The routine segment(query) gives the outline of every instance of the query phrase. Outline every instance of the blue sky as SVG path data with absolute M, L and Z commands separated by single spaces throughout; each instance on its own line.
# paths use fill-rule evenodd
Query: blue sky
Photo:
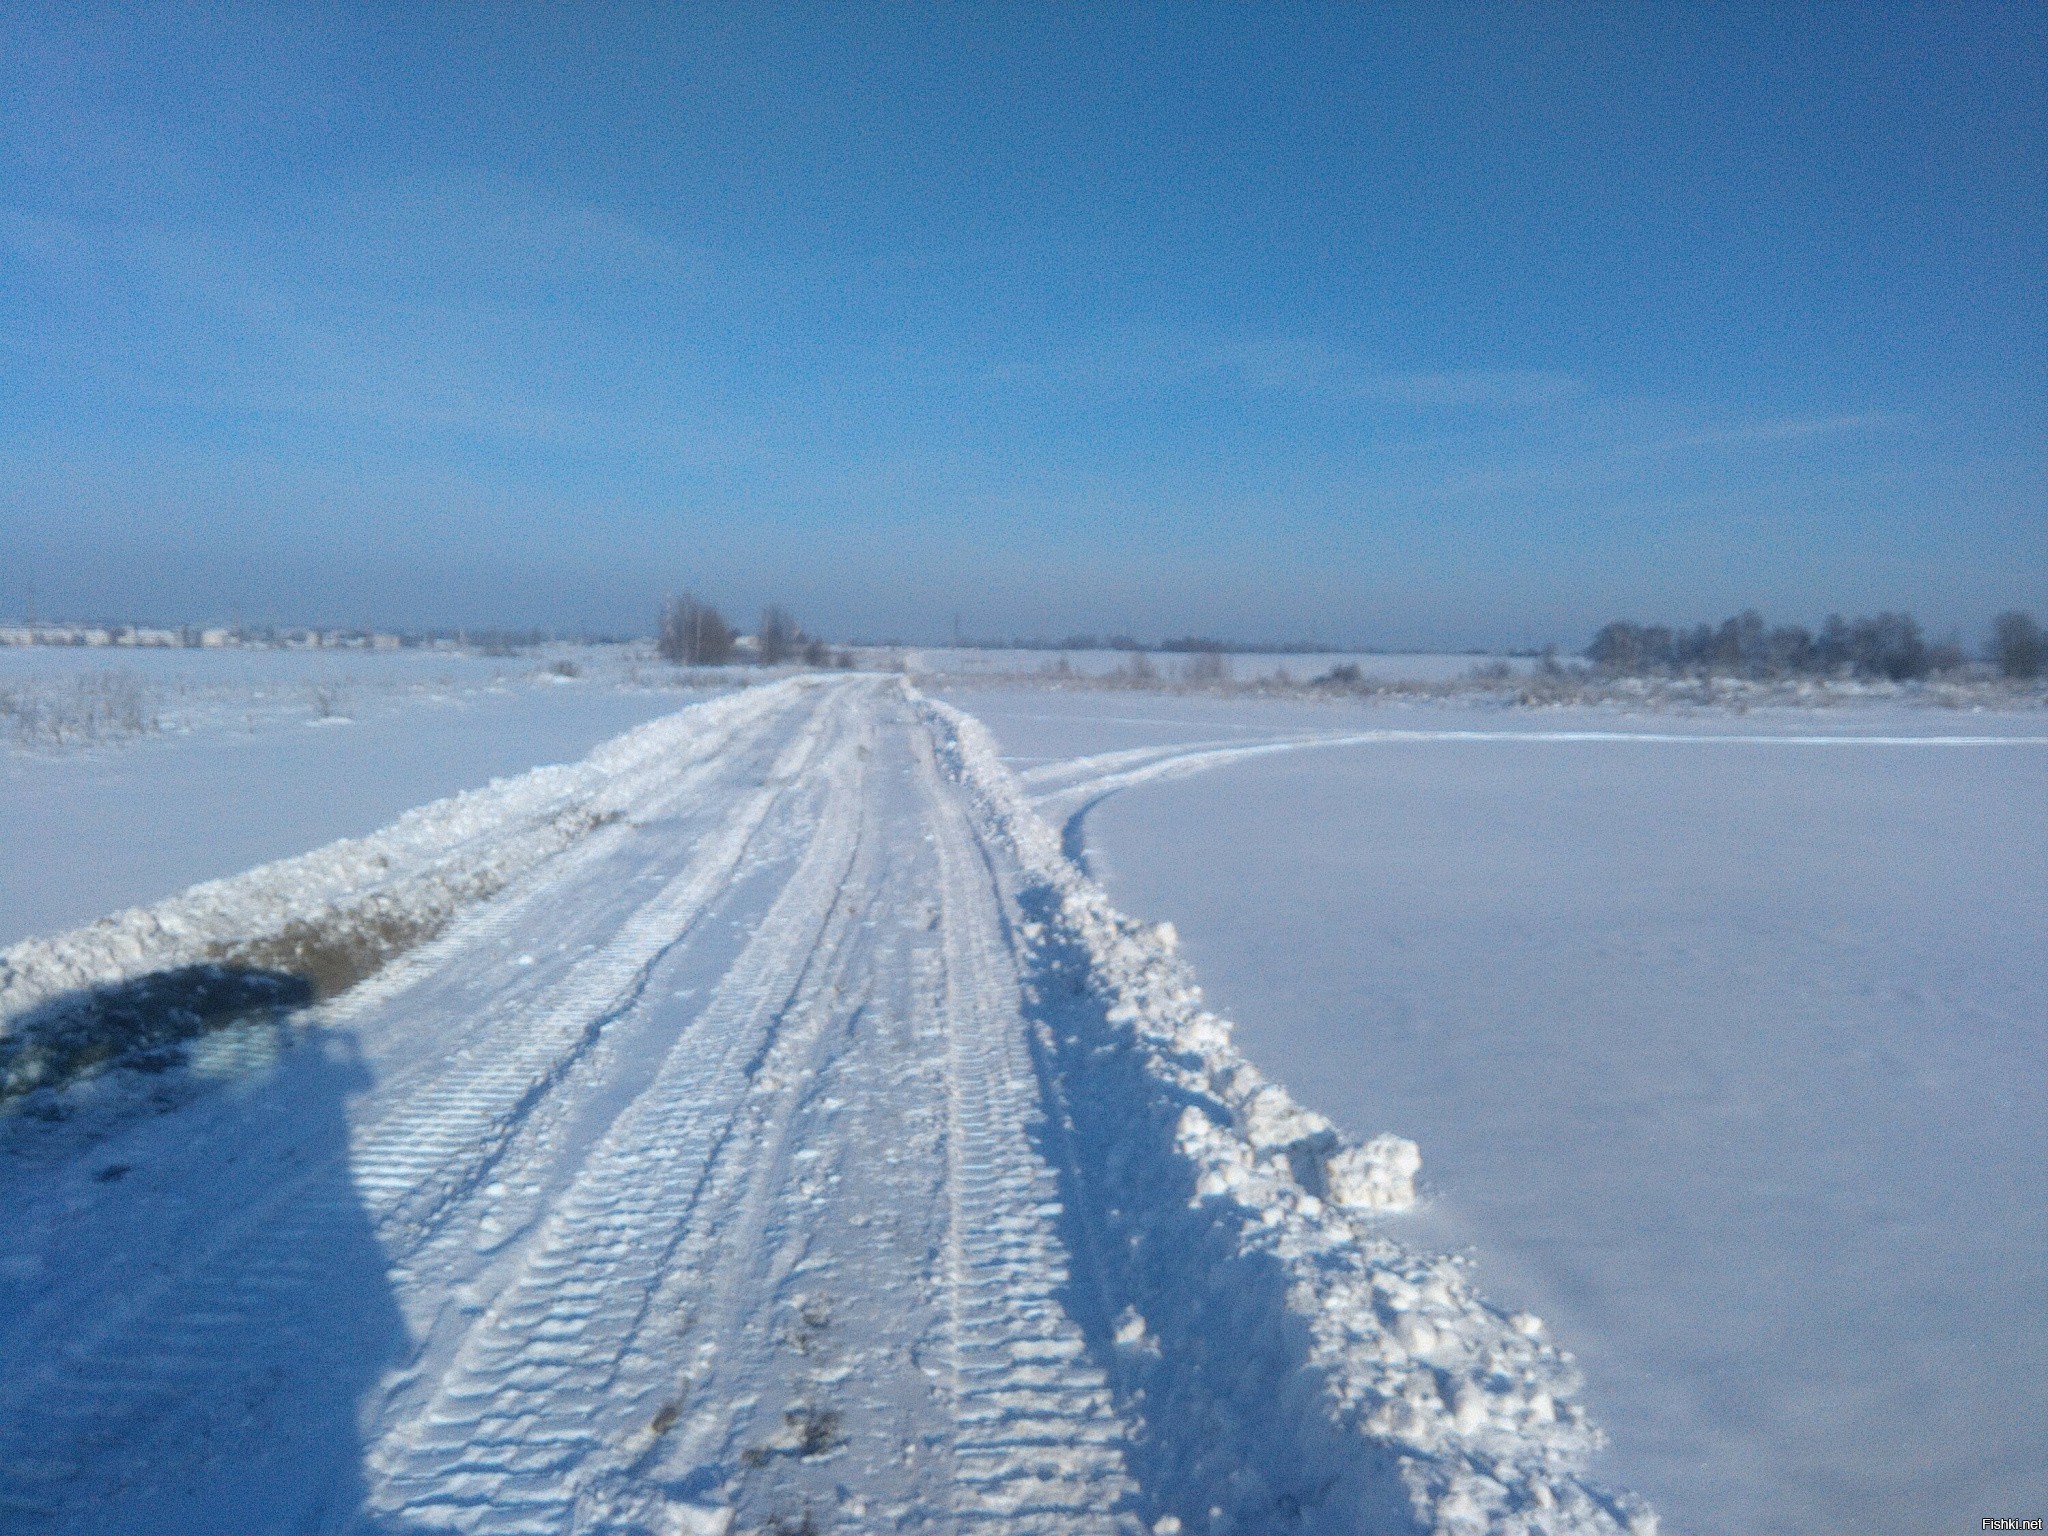
M 1997 610 L 2048 600 L 2048 9 L 2015 7 L 403 7 L 10 8 L 0 27 L 0 615 L 17 613 L 32 582 L 44 614 L 645 630 L 662 592 L 691 587 L 743 616 L 777 599 L 832 636 L 1045 633 L 1116 630 L 1431 646 L 1582 642 L 1607 617 L 1706 618 L 1752 603 L 1787 619 L 1902 606 L 1974 637 Z

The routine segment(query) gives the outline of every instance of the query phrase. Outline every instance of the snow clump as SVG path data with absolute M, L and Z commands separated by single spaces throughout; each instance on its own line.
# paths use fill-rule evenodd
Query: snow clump
M 1326 1162 L 1327 1196 L 1340 1207 L 1361 1211 L 1405 1211 L 1415 1204 L 1414 1180 L 1422 1162 L 1419 1147 L 1413 1141 L 1384 1133 L 1357 1147 L 1345 1148 Z

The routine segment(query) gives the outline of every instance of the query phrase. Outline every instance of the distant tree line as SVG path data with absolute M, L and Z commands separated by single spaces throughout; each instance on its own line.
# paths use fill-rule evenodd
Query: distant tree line
M 1054 639 L 1043 636 L 1000 638 L 955 637 L 950 647 L 965 650 L 988 650 L 1149 653 L 1190 654 L 1318 655 L 1338 653 L 1350 648 L 1317 641 L 1233 641 L 1195 635 L 1165 638 L 1153 643 L 1125 634 L 1077 633 Z M 877 642 L 897 647 L 905 643 L 900 639 Z
M 714 606 L 690 594 L 668 600 L 661 611 L 657 642 L 658 654 L 672 663 L 694 666 L 723 666 L 745 658 L 769 666 L 798 662 L 815 667 L 852 667 L 852 653 L 834 649 L 820 639 L 807 635 L 790 611 L 775 604 L 763 609 L 755 634 L 749 638 L 737 632 Z
M 1717 624 L 1675 627 L 1618 621 L 1603 626 L 1584 653 L 1597 666 L 1613 675 L 1704 674 L 1762 679 L 1800 677 L 1852 677 L 1904 681 L 1962 669 L 1968 660 L 1958 638 L 1929 643 L 1911 614 L 1889 612 L 1851 619 L 1831 614 L 1817 634 L 1798 624 L 1770 626 L 1753 608 Z M 2006 678 L 2039 678 L 2048 656 L 2041 627 L 2030 615 L 2014 610 L 1998 617 L 1984 658 Z

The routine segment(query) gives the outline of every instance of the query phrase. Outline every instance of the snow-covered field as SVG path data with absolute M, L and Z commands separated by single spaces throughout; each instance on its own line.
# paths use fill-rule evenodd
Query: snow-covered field
M 35 934 L 0 957 L 0 1524 L 75 1531 L 1562 1531 L 1665 1530 L 1941 1529 L 2041 1505 L 2048 1141 L 2030 1108 L 2045 1077 L 2048 741 L 2039 717 L 1912 708 L 1662 714 L 958 686 L 995 734 L 889 676 L 820 676 L 690 698 L 621 656 L 576 678 L 476 659 L 430 679 L 363 657 L 346 709 L 310 699 L 290 657 L 182 694 L 180 723 L 136 736 L 15 750 L 0 789 L 16 921 Z
M 1462 1266 L 1391 1240 L 1414 1166 L 1407 1142 L 1344 1137 L 1239 1056 L 1162 928 L 1126 919 L 1070 864 L 979 726 L 888 677 L 838 676 L 735 691 L 611 741 L 590 756 L 419 809 L 385 829 L 0 954 L 0 1506 L 11 1525 L 73 1531 L 1329 1531 L 1649 1531 L 1648 1508 L 1600 1483 L 1575 1371 L 1542 1320 L 1481 1301 Z
M 1586 1367 L 1589 1405 L 1613 1437 L 1608 1474 L 1651 1497 L 1670 1530 L 1931 1532 L 2048 1506 L 2048 1133 L 2037 1107 L 2048 1076 L 2048 752 L 2041 717 L 1907 709 L 1669 715 L 1342 706 L 977 688 L 953 695 L 990 725 L 1036 798 L 1125 911 L 1175 921 L 1190 960 L 1252 1059 L 1353 1135 L 1393 1129 L 1422 1146 L 1424 1205 L 1397 1225 L 1415 1243 L 1471 1251 L 1488 1294 L 1551 1319 Z
M 420 652 L 173 651 L 0 648 L 0 692 L 42 699 L 72 715 L 79 699 L 131 699 L 141 714 L 140 730 L 123 730 L 119 719 L 88 736 L 9 741 L 0 721 L 0 945 L 71 926 L 342 837 L 366 834 L 416 805 L 545 763 L 573 761 L 616 734 L 705 695 L 673 687 L 670 670 L 580 646 L 552 657 L 508 659 Z M 563 660 L 583 674 L 569 679 L 547 669 Z

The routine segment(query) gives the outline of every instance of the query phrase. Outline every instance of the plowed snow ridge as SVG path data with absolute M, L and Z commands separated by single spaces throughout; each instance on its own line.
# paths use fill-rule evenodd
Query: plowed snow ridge
M 5 955 L 0 1018 L 252 944 L 290 921 L 341 928 L 401 909 L 431 938 L 287 1026 L 255 1022 L 194 1044 L 192 1065 L 129 1094 L 32 1092 L 5 1124 L 0 1252 L 0 1512 L 40 1530 L 1379 1532 L 1651 1531 L 1648 1510 L 1587 1480 L 1597 1436 L 1576 1401 L 1577 1375 L 1537 1321 L 1489 1309 L 1454 1262 L 1404 1251 L 1365 1205 L 1401 1182 L 1398 1145 L 1352 1148 L 1237 1053 L 1162 929 L 1125 919 L 1069 860 L 977 723 L 892 679 L 797 680 L 719 700 L 632 733 L 572 768 L 548 769 L 413 813 L 390 829 Z M 1133 761 L 1083 769 L 1096 793 Z

